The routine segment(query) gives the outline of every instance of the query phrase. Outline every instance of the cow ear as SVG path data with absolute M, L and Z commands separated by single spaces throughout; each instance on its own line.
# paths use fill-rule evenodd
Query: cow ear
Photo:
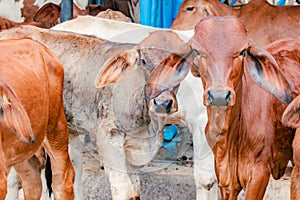
M 137 61 L 139 57 L 139 55 L 135 49 L 131 50 L 130 50 L 123 52 L 122 52 L 112 57 L 105 62 L 96 78 L 96 86 L 97 88 L 101 88 L 105 86 L 106 85 L 115 83 L 121 80 L 126 77 L 127 74 L 137 66 Z
M 282 117 L 282 122 L 287 126 L 295 128 L 300 128 L 300 95 L 293 100 L 285 110 Z
M 185 53 L 181 52 L 182 53 L 172 53 L 165 57 L 155 69 L 152 73 L 145 87 L 145 95 L 149 97 L 150 98 L 154 98 L 161 94 L 164 91 L 170 89 L 174 87 L 184 80 L 188 73 L 192 64 L 191 53 L 192 53 L 191 48 L 185 48 Z
M 35 13 L 33 17 L 33 21 L 38 22 L 43 24 L 45 28 L 50 28 L 58 23 L 60 18 L 61 10 L 60 6 L 53 3 L 48 3 L 43 6 Z
M 31 144 L 35 142 L 35 137 L 31 127 L 31 124 L 29 118 L 25 109 L 17 97 L 14 93 L 7 85 L 2 82 L 0 84 L 0 119 L 0 127 L 11 133 L 15 134 L 17 138 L 26 143 Z
M 284 103 L 288 103 L 292 101 L 293 97 L 293 93 L 291 89 L 290 85 L 284 75 L 281 71 L 277 63 L 274 58 L 270 53 L 256 45 L 253 45 L 248 47 L 246 51 L 243 51 L 246 55 L 244 59 L 244 66 L 249 66 L 246 69 L 246 73 L 249 72 L 254 79 L 257 84 L 275 96 L 279 100 Z

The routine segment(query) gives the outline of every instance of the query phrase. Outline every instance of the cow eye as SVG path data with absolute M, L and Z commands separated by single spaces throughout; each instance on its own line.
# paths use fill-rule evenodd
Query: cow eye
M 140 61 L 143 66 L 146 66 L 146 63 L 145 59 L 141 58 Z
M 2 118 L 4 116 L 4 112 L 2 106 L 0 109 L 0 118 Z
M 193 6 L 188 7 L 186 8 L 186 12 L 190 12 L 195 10 L 195 7 Z
M 242 50 L 239 54 L 239 56 L 245 56 L 247 52 L 247 50 L 246 49 Z
M 239 52 L 237 52 L 232 56 L 235 58 L 240 58 L 241 59 L 246 55 L 247 51 L 246 49 L 243 50 Z
M 197 56 L 201 56 L 201 53 L 198 51 L 194 49 L 193 51 L 196 57 Z

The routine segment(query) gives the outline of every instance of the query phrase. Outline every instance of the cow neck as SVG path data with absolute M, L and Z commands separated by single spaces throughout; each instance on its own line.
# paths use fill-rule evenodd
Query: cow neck
M 238 163 L 237 161 L 239 156 L 239 152 L 238 145 L 236 145 L 240 143 L 240 129 L 242 94 L 242 80 L 235 89 L 236 93 L 236 102 L 234 106 L 227 107 L 223 112 L 226 113 L 226 117 L 224 121 L 226 125 L 222 132 L 217 139 L 215 144 L 212 148 L 215 158 L 217 168 L 220 169 L 217 173 L 221 174 L 225 174 L 229 175 L 225 177 L 219 176 L 219 185 L 224 187 L 235 188 L 239 188 L 239 182 L 237 174 L 238 174 Z

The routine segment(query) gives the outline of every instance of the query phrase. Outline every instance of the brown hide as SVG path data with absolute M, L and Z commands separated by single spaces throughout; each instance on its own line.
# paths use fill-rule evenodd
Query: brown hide
M 127 16 L 130 17 L 130 12 L 129 8 L 128 3 L 130 3 L 130 0 L 104 0 L 103 3 L 103 7 L 105 8 L 109 8 L 113 10 L 122 12 L 123 13 Z
M 31 25 L 43 28 L 50 28 L 59 23 L 60 13 L 60 7 L 55 4 L 51 3 L 48 3 L 42 7 L 36 12 L 31 20 L 28 20 L 24 22 L 15 22 L 11 20 L 4 18 L 0 17 L 0 30 L 9 29 L 9 28 L 18 27 L 24 25 Z
M 25 4 L 25 8 L 24 6 L 23 10 L 28 10 L 26 11 L 30 12 L 25 14 L 25 11 L 23 11 L 24 16 L 26 21 L 22 22 L 15 22 L 11 20 L 1 17 L 0 18 L 0 30 L 6 29 L 14 27 L 18 27 L 24 25 L 31 25 L 43 28 L 50 28 L 61 22 L 60 21 L 61 9 L 61 4 L 58 5 L 53 3 L 47 3 L 40 8 L 38 9 L 37 7 L 30 4 Z M 90 15 L 88 14 L 95 16 L 100 12 L 104 10 L 105 9 L 101 6 L 95 5 L 89 5 L 89 6 L 86 10 L 82 10 L 75 4 L 73 4 L 73 18 L 75 18 L 80 15 Z
M 186 30 L 193 29 L 198 22 L 208 16 L 227 16 L 229 15 L 237 17 L 243 20 L 248 31 L 248 36 L 254 39 L 257 44 L 264 46 L 281 38 L 288 37 L 298 37 L 300 34 L 300 27 L 299 23 L 300 19 L 300 6 L 275 6 L 270 4 L 264 0 L 254 0 L 245 5 L 240 8 L 233 8 L 220 2 L 219 0 L 185 0 L 180 8 L 177 16 L 173 22 L 171 29 L 180 30 Z
M 166 30 L 166 33 L 154 32 L 137 45 L 111 42 L 99 38 L 64 32 L 43 29 L 31 26 L 24 26 L 0 32 L 0 38 L 29 37 L 44 44 L 59 57 L 64 66 L 65 72 L 64 98 L 65 111 L 67 115 L 69 128 L 76 133 L 85 133 L 89 132 L 97 137 L 97 143 L 99 155 L 105 166 L 105 170 L 109 170 L 114 173 L 108 173 L 110 184 L 104 187 L 118 188 L 112 190 L 113 199 L 121 199 L 140 198 L 140 186 L 138 181 L 130 181 L 128 174 L 136 171 L 137 167 L 132 168 L 132 165 L 137 166 L 147 163 L 154 157 L 161 146 L 162 138 L 161 130 L 163 120 L 148 111 L 148 101 L 144 94 L 144 85 L 151 72 L 164 56 L 184 43 L 176 34 Z M 97 74 L 100 80 L 104 80 L 98 86 L 106 86 L 100 89 L 95 88 L 95 82 Z M 116 156 L 115 152 L 123 156 Z
M 51 5 L 51 7 L 56 6 L 58 6 L 60 10 L 61 4 L 58 5 L 53 3 L 47 3 L 40 8 L 39 9 L 36 5 L 35 7 L 35 1 L 31 0 L 24 0 L 24 7 L 21 8 L 22 16 L 26 19 L 23 21 L 31 21 L 36 12 L 40 9 L 46 6 L 47 5 Z M 74 2 L 73 7 L 73 15 L 74 17 L 80 15 L 84 15 L 88 14 L 88 10 L 81 10 Z M 45 14 L 47 14 L 46 12 Z
M 98 17 L 114 20 L 126 22 L 132 22 L 131 18 L 128 17 L 122 13 L 118 11 L 114 11 L 110 9 L 107 9 L 107 10 L 99 12 L 96 16 L 97 17 Z
M 0 144 L 0 178 L 1 182 L 0 191 L 0 199 L 4 199 L 6 194 L 6 179 L 10 168 L 14 167 L 19 174 L 26 199 L 39 199 L 41 195 L 40 167 L 42 163 L 39 156 L 32 156 L 42 153 L 41 149 L 45 148 L 50 157 L 52 164 L 53 178 L 53 185 L 55 199 L 74 199 L 73 185 L 74 177 L 74 170 L 68 154 L 68 135 L 66 119 L 64 113 L 62 96 L 64 73 L 63 68 L 57 57 L 42 45 L 29 39 L 0 40 L 0 96 L 1 115 L 0 118 L 0 135 L 1 139 Z
M 289 105 L 285 110 L 283 114 L 282 120 L 285 125 L 296 128 L 300 128 L 300 95 L 298 95 Z
M 130 9 L 128 3 L 130 3 L 130 1 L 129 0 L 123 1 L 125 0 L 112 0 L 114 1 L 108 0 L 104 0 L 103 5 L 89 4 L 85 10 L 81 10 L 74 2 L 73 5 L 73 18 L 77 17 L 79 15 L 89 15 L 96 16 L 99 12 L 104 11 L 108 9 L 113 9 L 111 10 L 119 11 L 126 15 L 128 17 L 130 17 Z M 22 15 L 25 19 L 25 21 L 31 21 L 36 12 L 40 9 L 42 9 L 34 5 L 35 3 L 34 1 L 30 0 L 24 0 L 24 6 L 25 7 L 21 8 Z M 52 3 L 48 3 L 43 6 L 43 7 L 47 5 L 51 5 L 51 7 L 56 6 L 58 6 L 60 12 L 61 3 L 57 5 L 57 4 Z M 136 5 L 138 1 L 133 1 L 134 5 Z
M 146 87 L 146 94 L 151 98 L 155 97 L 161 92 L 174 86 L 183 80 L 188 70 L 196 71 L 195 75 L 200 75 L 203 83 L 204 91 L 203 97 L 208 113 L 208 122 L 206 128 L 206 134 L 208 141 L 214 152 L 216 165 L 216 171 L 223 199 L 236 199 L 242 187 L 245 191 L 245 199 L 262 199 L 271 173 L 276 180 L 284 174 L 288 161 L 292 159 L 292 142 L 295 130 L 284 125 L 281 120 L 283 112 L 287 105 L 281 102 L 289 103 L 295 94 L 299 94 L 300 76 L 300 39 L 288 38 L 277 41 L 262 49 L 251 41 L 247 35 L 242 21 L 232 17 L 209 17 L 197 23 L 194 37 L 177 54 L 173 53 L 163 59 L 160 64 L 153 72 Z

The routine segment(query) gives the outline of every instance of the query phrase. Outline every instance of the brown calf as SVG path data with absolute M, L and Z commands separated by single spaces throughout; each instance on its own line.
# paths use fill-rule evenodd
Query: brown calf
M 270 173 L 277 180 L 284 174 L 288 161 L 292 159 L 292 142 L 295 130 L 284 125 L 280 119 L 286 106 L 292 99 L 294 94 L 300 94 L 300 65 L 299 61 L 300 49 L 300 39 L 287 39 L 275 42 L 263 49 L 256 45 L 247 35 L 243 23 L 235 17 L 208 17 L 197 24 L 193 38 L 178 53 L 173 53 L 163 59 L 159 66 L 153 72 L 146 87 L 146 94 L 153 99 L 162 92 L 173 87 L 181 82 L 190 70 L 197 76 L 201 77 L 204 89 L 203 102 L 207 109 L 208 121 L 206 128 L 206 137 L 215 155 L 215 168 L 221 190 L 222 199 L 236 199 L 241 189 L 245 189 L 245 199 L 256 200 L 263 198 L 269 179 Z
M 24 192 L 25 199 L 40 199 L 42 189 L 40 177 L 40 169 L 37 168 L 39 161 L 33 154 L 40 153 L 40 148 L 44 148 L 49 156 L 52 163 L 53 179 L 52 185 L 54 192 L 55 199 L 74 199 L 73 185 L 74 179 L 74 170 L 68 154 L 68 133 L 62 98 L 64 75 L 63 67 L 54 54 L 49 51 L 46 47 L 29 39 L 13 39 L 9 40 L 0 40 L 0 106 L 1 110 L 0 123 L 0 196 L 0 200 L 5 199 L 7 191 L 7 174 L 12 166 L 19 174 Z
M 182 30 L 194 29 L 195 25 L 202 19 L 208 16 L 234 16 L 244 21 L 249 36 L 258 44 L 264 46 L 281 38 L 288 37 L 298 37 L 300 34 L 300 28 L 299 24 L 300 18 L 300 6 L 275 6 L 270 4 L 265 0 L 253 0 L 247 4 L 240 8 L 233 8 L 217 0 L 185 0 L 180 8 L 177 16 L 173 22 L 171 29 Z M 234 35 L 230 36 L 234 38 Z

